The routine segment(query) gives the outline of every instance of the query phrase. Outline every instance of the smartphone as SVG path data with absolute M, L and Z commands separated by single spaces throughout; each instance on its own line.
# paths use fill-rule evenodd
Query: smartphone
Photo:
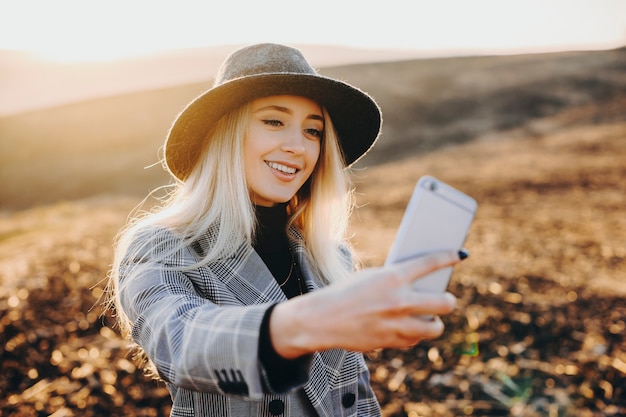
M 419 179 L 405 211 L 393 243 L 384 264 L 391 264 L 440 250 L 458 250 L 462 248 L 466 239 L 477 209 L 477 202 L 471 197 L 443 182 L 431 176 L 424 176 Z M 448 267 L 436 271 L 417 280 L 414 285 L 419 291 L 438 292 L 445 292 L 452 274 L 453 267 Z

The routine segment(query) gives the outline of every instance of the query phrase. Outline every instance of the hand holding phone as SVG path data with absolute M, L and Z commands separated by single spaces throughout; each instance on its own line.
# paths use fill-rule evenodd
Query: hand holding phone
M 418 181 L 404 214 L 394 241 L 386 260 L 385 264 L 392 264 L 440 250 L 460 250 L 465 241 L 477 208 L 477 204 L 475 200 L 462 192 L 430 176 L 424 176 Z M 444 292 L 448 285 L 452 272 L 452 266 L 438 270 L 419 279 L 415 283 L 413 287 L 421 291 L 432 292 Z

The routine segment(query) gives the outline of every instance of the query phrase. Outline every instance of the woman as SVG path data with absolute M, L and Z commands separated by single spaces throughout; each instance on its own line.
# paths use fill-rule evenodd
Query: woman
M 370 149 L 378 136 L 382 122 L 378 106 L 368 95 L 343 82 L 318 75 L 296 49 L 274 44 L 257 44 L 236 51 L 224 61 L 212 88 L 190 103 L 176 119 L 165 142 L 165 165 L 176 181 L 173 193 L 160 209 L 133 220 L 119 237 L 112 277 L 113 298 L 120 328 L 141 347 L 153 368 L 167 384 L 173 400 L 171 416 L 378 416 L 380 409 L 369 383 L 369 374 L 361 352 L 382 347 L 404 347 L 441 334 L 444 326 L 438 318 L 428 321 L 417 316 L 447 314 L 453 309 L 455 300 L 450 294 L 423 294 L 410 289 L 412 282 L 429 272 L 459 262 L 459 253 L 446 252 L 388 267 L 356 271 L 344 237 L 352 196 L 346 169 Z

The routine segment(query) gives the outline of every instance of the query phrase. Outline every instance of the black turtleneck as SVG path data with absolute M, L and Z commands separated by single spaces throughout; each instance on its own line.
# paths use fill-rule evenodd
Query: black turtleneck
M 272 207 L 255 206 L 255 210 L 257 215 L 257 225 L 255 238 L 253 246 L 264 262 L 287 297 L 291 298 L 301 294 L 305 289 L 298 267 L 295 263 L 291 252 L 289 248 L 289 242 L 286 229 L 288 218 L 286 204 L 278 204 Z

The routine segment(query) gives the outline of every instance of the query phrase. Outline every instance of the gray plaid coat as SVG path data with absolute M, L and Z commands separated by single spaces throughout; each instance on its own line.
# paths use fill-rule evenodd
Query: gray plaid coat
M 279 392 L 271 387 L 258 357 L 260 326 L 266 310 L 272 305 L 287 300 L 259 255 L 247 244 L 240 245 L 233 256 L 224 258 L 202 267 L 182 272 L 176 269 L 194 264 L 212 243 L 215 233 L 210 230 L 199 240 L 179 251 L 170 250 L 179 241 L 171 232 L 161 229 L 151 232 L 158 235 L 158 243 L 145 255 L 174 268 L 149 268 L 137 278 L 125 279 L 122 271 L 119 289 L 123 308 L 133 324 L 132 337 L 145 351 L 168 386 L 173 402 L 171 416 L 379 416 L 381 412 L 369 382 L 369 374 L 362 354 L 338 349 L 320 352 L 294 361 L 293 366 L 298 367 L 289 387 Z M 303 239 L 296 229 L 291 228 L 292 248 L 309 292 L 314 291 L 324 285 L 314 276 L 306 259 Z M 346 250 L 346 262 L 352 261 Z

